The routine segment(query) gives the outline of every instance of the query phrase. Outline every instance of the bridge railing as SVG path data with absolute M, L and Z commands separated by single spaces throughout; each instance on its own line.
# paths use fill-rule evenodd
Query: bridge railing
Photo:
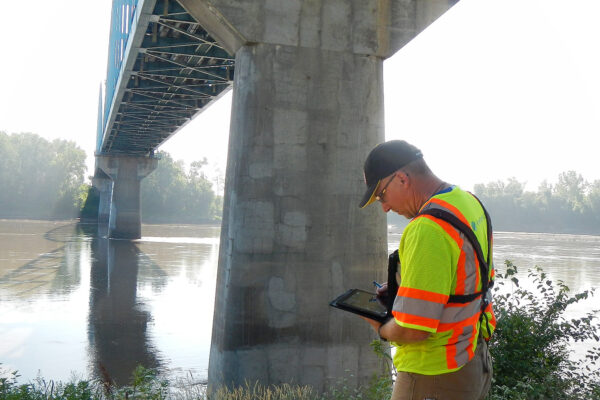
M 115 94 L 116 88 L 125 54 L 127 44 L 132 25 L 136 19 L 136 14 L 139 10 L 138 3 L 142 0 L 113 0 L 109 41 L 109 48 L 107 74 L 103 114 L 103 127 L 106 125 L 112 101 Z M 102 140 L 102 133 L 100 133 L 97 142 L 97 150 L 99 153 Z

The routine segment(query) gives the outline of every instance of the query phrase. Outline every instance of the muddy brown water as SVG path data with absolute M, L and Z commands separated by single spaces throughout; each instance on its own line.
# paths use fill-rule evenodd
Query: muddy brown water
M 98 238 L 95 225 L 78 224 L 73 221 L 0 220 L 0 369 L 18 370 L 20 383 L 34 380 L 38 374 L 44 378 L 68 381 L 74 376 L 84 378 L 108 377 L 120 384 L 127 383 L 133 369 L 138 364 L 157 368 L 170 378 L 191 377 L 195 381 L 206 380 L 211 334 L 220 227 L 208 225 L 143 225 L 141 240 L 131 242 Z M 563 280 L 574 292 L 600 286 L 600 236 L 510 233 L 498 231 L 495 236 L 495 263 L 499 271 L 504 270 L 503 261 L 508 258 L 520 267 L 520 279 L 526 281 L 527 269 L 538 264 L 555 280 Z M 600 308 L 600 292 L 596 297 L 571 311 L 574 315 Z M 396 248 L 401 232 L 391 225 L 388 237 L 390 250 Z

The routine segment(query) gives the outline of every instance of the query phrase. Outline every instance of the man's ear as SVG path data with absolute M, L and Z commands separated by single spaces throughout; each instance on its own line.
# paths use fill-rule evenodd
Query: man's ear
M 403 184 L 409 183 L 409 175 L 405 172 L 401 170 L 399 170 L 395 172 L 400 182 Z

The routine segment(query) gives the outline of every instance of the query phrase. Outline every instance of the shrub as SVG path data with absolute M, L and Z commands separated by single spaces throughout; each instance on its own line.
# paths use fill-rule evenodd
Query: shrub
M 494 378 L 491 391 L 488 397 L 490 400 L 511 399 L 600 399 L 600 373 L 598 369 L 598 362 L 600 355 L 600 348 L 597 344 L 589 351 L 584 359 L 574 360 L 570 358 L 569 342 L 599 342 L 600 325 L 596 315 L 597 311 L 593 311 L 582 317 L 569 319 L 565 317 L 565 312 L 568 307 L 593 295 L 594 289 L 571 295 L 568 287 L 561 280 L 555 285 L 539 267 L 529 270 L 529 275 L 536 287 L 538 294 L 520 287 L 517 277 L 517 267 L 506 260 L 506 274 L 498 274 L 496 293 L 494 297 L 497 327 L 490 344 L 490 349 L 494 362 Z M 498 290 L 506 283 L 513 283 L 513 289 L 505 294 Z

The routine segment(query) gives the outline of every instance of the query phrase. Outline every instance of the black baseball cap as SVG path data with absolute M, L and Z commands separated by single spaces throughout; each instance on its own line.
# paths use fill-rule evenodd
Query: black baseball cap
M 364 165 L 364 177 L 367 188 L 359 205 L 361 209 L 375 201 L 375 194 L 381 180 L 413 161 L 423 157 L 422 153 L 419 149 L 403 140 L 392 140 L 377 145 L 368 155 Z

